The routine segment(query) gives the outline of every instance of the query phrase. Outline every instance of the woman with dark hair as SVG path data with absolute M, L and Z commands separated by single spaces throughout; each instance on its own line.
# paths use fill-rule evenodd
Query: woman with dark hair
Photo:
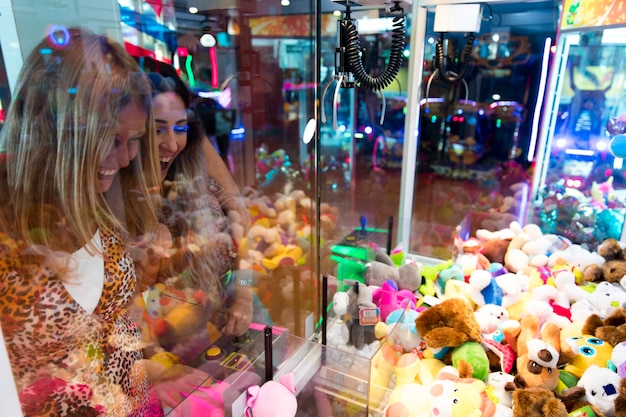
M 212 176 L 213 164 L 223 164 L 220 158 L 211 162 L 207 156 L 207 148 L 212 148 L 203 130 L 199 119 L 190 108 L 190 92 L 178 76 L 152 72 L 147 75 L 151 81 L 156 129 L 159 146 L 159 159 L 163 184 L 162 190 L 163 208 L 160 219 L 171 234 L 174 249 L 180 249 L 191 243 L 198 248 L 184 273 L 184 285 L 203 290 L 210 300 L 212 310 L 226 310 L 226 318 L 221 329 L 224 334 L 239 336 L 245 333 L 251 323 L 253 311 L 253 297 L 251 271 L 238 271 L 234 238 L 231 233 L 228 215 L 229 207 L 238 207 L 238 213 L 249 216 L 239 192 L 230 192 L 222 184 L 233 180 L 227 171 L 218 180 Z M 168 275 L 169 271 L 163 271 L 163 262 L 153 263 L 157 268 L 144 268 L 144 281 L 149 284 Z

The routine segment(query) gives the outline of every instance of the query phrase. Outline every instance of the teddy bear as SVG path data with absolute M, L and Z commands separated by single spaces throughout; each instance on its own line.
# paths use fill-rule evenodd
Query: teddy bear
M 429 347 L 434 348 L 455 347 L 467 342 L 474 342 L 481 343 L 482 337 L 479 325 L 475 317 L 474 312 L 464 299 L 457 298 L 451 298 L 444 301 L 427 309 L 418 316 L 415 321 L 416 327 Z
M 489 371 L 490 365 L 488 354 L 481 345 L 482 339 L 481 331 L 472 308 L 463 298 L 450 298 L 423 311 L 415 320 L 417 330 L 424 340 L 429 350 L 424 354 L 442 360 L 446 363 L 460 369 L 466 369 L 469 374 L 463 374 L 464 377 L 471 376 L 481 379 L 485 379 Z
M 609 315 L 603 319 L 597 314 L 591 314 L 585 321 L 582 330 L 582 334 L 591 335 L 603 340 L 614 347 L 620 343 L 626 341 L 626 310 L 622 307 L 616 309 Z
M 529 387 L 522 376 L 516 375 L 513 382 L 506 383 L 506 389 L 512 392 L 512 401 L 513 417 L 542 417 L 546 416 L 555 417 L 568 417 L 568 411 L 564 403 L 557 396 L 556 392 L 550 389 L 539 387 Z
M 583 280 L 587 282 L 599 282 L 603 281 L 612 282 L 619 282 L 626 274 L 626 258 L 622 247 L 619 241 L 613 238 L 607 238 L 598 245 L 596 252 L 603 258 L 604 262 L 600 260 L 593 264 L 588 265 L 583 271 Z

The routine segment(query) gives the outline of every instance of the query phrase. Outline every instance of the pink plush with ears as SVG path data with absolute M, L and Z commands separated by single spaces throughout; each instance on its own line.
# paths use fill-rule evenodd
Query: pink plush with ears
M 381 320 L 385 322 L 390 312 L 400 309 L 404 309 L 408 306 L 415 310 L 417 302 L 416 297 L 410 290 L 399 290 L 397 284 L 392 280 L 389 279 L 384 281 L 381 288 L 373 290 L 373 302 L 379 307 Z
M 293 373 L 288 373 L 280 378 L 279 382 L 271 380 L 266 382 L 261 386 L 255 385 L 248 388 L 247 392 L 248 394 L 246 411 L 245 413 L 246 417 L 292 417 L 296 415 L 297 408 L 296 391 L 293 381 Z

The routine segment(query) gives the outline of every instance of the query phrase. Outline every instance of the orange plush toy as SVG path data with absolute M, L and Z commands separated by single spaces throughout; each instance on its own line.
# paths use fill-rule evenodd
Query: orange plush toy
M 511 335 L 506 336 L 510 344 L 516 348 L 517 354 L 516 366 L 518 379 L 522 379 L 525 386 L 555 390 L 559 381 L 559 372 L 558 368 L 562 354 L 560 335 L 560 329 L 554 323 L 548 322 L 540 328 L 538 316 L 527 314 L 521 319 L 516 344 L 512 339 Z M 564 353 L 568 358 L 574 354 L 566 348 Z

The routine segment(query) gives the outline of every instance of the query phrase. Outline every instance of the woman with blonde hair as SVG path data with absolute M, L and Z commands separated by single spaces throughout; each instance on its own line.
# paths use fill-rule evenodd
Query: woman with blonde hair
M 68 30 L 66 42 L 60 45 L 49 36 L 37 45 L 24 63 L 0 137 L 0 321 L 23 413 L 27 416 L 83 415 L 88 416 L 161 416 L 163 410 L 148 380 L 141 353 L 139 331 L 125 309 L 135 290 L 136 278 L 129 250 L 142 243 L 141 238 L 157 228 L 160 181 L 157 147 L 148 80 L 122 46 L 105 37 L 75 28 Z

